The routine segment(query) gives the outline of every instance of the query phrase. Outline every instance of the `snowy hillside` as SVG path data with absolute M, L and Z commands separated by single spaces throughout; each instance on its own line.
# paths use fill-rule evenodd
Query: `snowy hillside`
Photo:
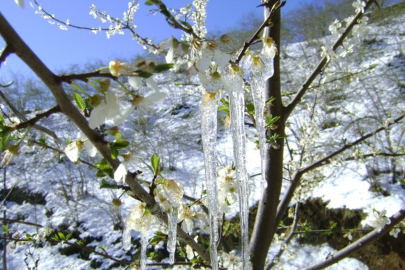
M 24 148 L 8 167 L 2 170 L 2 184 L 3 218 L 24 222 L 6 224 L 16 241 L 9 241 L 6 255 L 8 269 L 128 269 L 116 262 L 74 246 L 81 245 L 122 261 L 133 261 L 139 259 L 139 239 L 133 242 L 133 247 L 128 251 L 124 250 L 122 244 L 123 223 L 130 209 L 137 202 L 121 189 L 100 189 L 102 179 L 95 176 L 97 169 L 84 163 L 73 164 L 63 153 L 69 139 L 75 139 L 79 130 L 61 114 L 55 114 L 38 123 L 56 132 L 62 143 L 58 144 L 49 139 L 41 142 L 42 133 L 31 131 L 31 146 Z M 369 25 L 362 36 L 349 38 L 347 46 L 353 45 L 353 53 L 330 63 L 322 76 L 315 81 L 300 108 L 291 116 L 287 131 L 286 160 L 290 160 L 285 172 L 285 188 L 289 182 L 293 171 L 325 156 L 345 144 L 395 119 L 405 108 L 405 15 L 380 21 Z M 161 90 L 168 95 L 163 104 L 155 105 L 145 116 L 147 123 L 141 123 L 135 111 L 120 129 L 124 138 L 130 142 L 132 155 L 139 159 L 137 170 L 142 171 L 141 180 L 150 181 L 153 177 L 149 161 L 153 154 L 160 156 L 166 179 L 174 179 L 184 185 L 186 195 L 199 200 L 206 188 L 202 147 L 199 110 L 201 95 L 197 77 L 180 74 L 165 73 L 154 76 Z M 405 169 L 403 157 L 405 141 L 403 123 L 400 123 L 335 159 L 315 172 L 305 176 L 298 200 L 309 198 L 321 198 L 331 208 L 364 209 L 386 210 L 388 217 L 405 205 L 405 187 L 400 185 Z M 332 35 L 319 40 L 288 45 L 282 48 L 282 75 L 285 104 L 290 100 L 320 59 L 321 47 L 332 43 Z M 292 244 L 281 259 L 279 269 L 295 269 L 306 266 L 328 256 L 334 250 L 327 244 L 314 247 L 296 242 Z M 252 182 L 260 183 L 260 153 L 255 144 L 257 139 L 255 129 L 248 125 L 247 166 Z M 232 136 L 222 121 L 218 123 L 218 164 L 222 167 L 233 163 Z M 19 237 L 41 234 L 44 229 L 29 223 L 37 224 L 63 233 L 62 237 L 71 233 L 70 244 L 18 241 Z M 346 259 L 329 269 L 369 269 L 366 265 L 355 259 Z M 250 206 L 255 205 L 261 196 L 262 184 L 254 184 L 250 192 Z M 83 150 L 81 158 L 91 163 L 100 162 L 100 156 L 91 159 Z M 363 224 L 370 224 L 372 216 L 371 212 Z M 139 93 L 147 93 L 151 90 L 144 86 Z M 236 211 L 231 211 L 226 218 L 234 218 Z M 105 176 L 104 181 L 115 184 L 114 180 Z M 165 249 L 162 241 L 155 249 Z M 132 232 L 133 239 L 138 239 L 139 233 Z M 107 121 L 105 126 L 113 126 L 112 121 Z M 275 255 L 277 243 L 270 253 Z M 147 269 L 160 269 L 152 266 Z M 122 205 L 116 204 L 118 198 Z M 389 153 L 388 157 L 380 152 Z

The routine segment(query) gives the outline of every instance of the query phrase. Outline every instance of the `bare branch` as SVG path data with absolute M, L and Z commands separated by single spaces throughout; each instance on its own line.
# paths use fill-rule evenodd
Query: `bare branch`
M 387 225 L 380 231 L 376 229 L 366 235 L 345 248 L 341 250 L 322 261 L 302 269 L 303 270 L 312 270 L 323 269 L 345 258 L 351 254 L 363 248 L 364 246 L 373 242 L 380 238 L 390 231 L 400 222 L 405 218 L 405 208 L 403 208 L 389 219 L 392 221 L 389 225 Z
M 48 117 L 53 114 L 56 113 L 60 112 L 60 109 L 58 105 L 42 113 L 36 114 L 36 116 L 35 117 L 31 119 L 21 123 L 15 126 L 16 129 L 21 129 L 26 128 L 31 126 L 32 127 L 40 120 L 45 117 Z
M 14 105 L 10 102 L 2 91 L 0 91 L 0 96 L 4 101 L 7 105 L 21 121 L 28 121 L 28 119 L 14 107 Z M 60 141 L 59 139 L 54 132 L 42 126 L 33 123 L 32 127 L 38 130 L 47 134 L 52 137 L 55 141 L 60 143 Z
M 285 109 L 285 119 L 287 119 L 294 109 L 301 101 L 302 98 L 309 88 L 317 76 L 321 73 L 324 68 L 328 63 L 327 57 L 325 55 L 320 61 L 317 66 L 308 78 L 303 84 L 299 90 L 298 90 L 296 95 L 289 105 Z M 359 12 L 348 25 L 344 33 L 343 32 L 337 41 L 336 41 L 332 47 L 333 51 L 337 51 L 337 50 L 343 43 L 343 42 L 348 36 L 355 25 L 358 24 L 358 20 L 362 18 L 364 14 Z M 366 5 L 365 10 L 369 8 L 375 0 L 369 0 Z
M 354 146 L 359 144 L 369 138 L 386 129 L 386 127 L 380 127 L 380 128 L 361 137 L 355 141 L 351 143 L 347 144 L 325 157 L 319 160 L 304 168 L 298 170 L 295 174 L 292 181 L 289 186 L 282 200 L 279 205 L 277 212 L 276 221 L 277 226 L 282 219 L 283 216 L 286 211 L 296 189 L 300 185 L 301 178 L 304 174 L 312 170 L 328 164 L 330 159 L 340 154 L 346 150 L 351 148 Z M 397 118 L 391 123 L 387 126 L 391 126 L 400 122 L 405 118 L 405 113 Z

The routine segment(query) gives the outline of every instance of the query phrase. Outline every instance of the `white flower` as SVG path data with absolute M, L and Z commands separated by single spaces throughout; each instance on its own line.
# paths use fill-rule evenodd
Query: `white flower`
M 102 104 L 100 104 L 92 110 L 89 119 L 89 126 L 93 129 L 103 124 L 106 119 L 109 118 L 116 116 L 120 111 L 120 110 L 117 99 L 115 95 L 111 90 L 107 90 L 105 93 L 105 100 L 100 103 Z
M 207 77 L 207 75 L 206 74 L 202 72 L 198 72 L 198 75 L 201 83 L 205 90 L 209 92 L 214 92 L 225 89 L 225 84 L 221 74 L 219 71 L 215 70 L 216 71 L 209 72 Z
M 222 261 L 222 266 L 228 270 L 237 270 L 241 269 L 242 265 L 242 261 L 240 257 L 236 255 L 236 251 L 234 250 L 229 253 L 222 252 L 221 256 L 220 257 Z
M 218 47 L 217 43 L 214 41 L 207 41 L 202 44 L 202 48 L 200 52 L 200 58 L 196 61 L 196 66 L 199 71 L 206 71 L 210 66 L 212 61 L 216 63 L 218 67 L 223 68 L 228 64 L 231 59 L 230 55 L 226 53 L 221 51 Z
M 340 53 L 340 57 L 344 58 L 344 56 L 345 58 L 348 54 L 353 53 L 353 45 L 349 45 L 351 46 L 345 46 L 343 52 Z
M 165 100 L 166 96 L 166 94 L 161 92 L 154 92 L 144 97 L 144 96 L 139 95 L 133 95 L 133 99 L 131 101 L 132 105 L 126 109 L 122 110 L 114 119 L 114 124 L 117 126 L 124 122 L 135 109 L 139 110 L 138 111 L 139 119 L 139 124 L 143 119 L 142 120 L 142 115 L 146 113 L 147 110 L 148 112 L 149 107 L 157 103 L 159 103 Z
M 179 213 L 178 222 L 182 222 L 182 225 L 181 225 L 184 231 L 188 233 L 191 233 L 194 227 L 194 223 L 192 219 L 193 215 L 193 213 L 190 208 L 186 205 L 185 204 L 181 204 L 179 211 Z
M 373 212 L 374 219 L 371 223 L 370 225 L 376 229 L 378 229 L 378 233 L 379 232 L 387 225 L 391 223 L 391 220 L 387 217 L 386 216 L 386 210 L 379 212 L 375 210 Z
M 77 162 L 79 158 L 80 154 L 80 150 L 84 147 L 89 155 L 90 157 L 94 157 L 97 153 L 97 149 L 96 148 L 81 131 L 80 131 L 77 136 L 77 140 L 71 143 L 66 147 L 64 151 L 67 157 L 73 162 Z
M 24 8 L 24 0 L 15 0 L 16 4 L 17 4 L 22 8 Z
M 394 237 L 397 238 L 399 233 L 402 231 L 398 228 L 395 228 L 391 230 L 389 234 Z
M 329 26 L 329 31 L 330 31 L 332 35 L 341 33 L 345 30 L 341 28 L 343 27 L 342 26 L 338 19 L 334 19 L 336 20 Z
M 154 195 L 156 200 L 161 206 L 165 211 L 169 211 L 172 208 L 179 208 L 180 206 L 180 201 L 183 196 L 184 192 L 182 185 L 174 180 L 168 180 L 162 179 L 163 181 L 162 183 L 158 184 L 155 190 L 154 191 Z
M 357 13 L 362 12 L 360 13 L 364 13 L 365 10 L 364 9 L 366 5 L 366 3 L 364 1 L 358 0 L 352 4 L 353 8 L 354 6 L 356 10 L 354 11 Z
M 143 235 L 148 234 L 151 227 L 155 220 L 154 218 L 148 209 L 146 203 L 140 203 L 140 204 L 133 206 L 130 211 L 126 219 L 124 224 L 123 239 L 123 243 L 124 249 L 130 249 L 131 237 L 130 232 L 132 229 L 138 231 Z
M 267 58 L 274 58 L 277 53 L 277 48 L 274 40 L 270 37 L 261 37 L 263 44 L 262 52 L 261 53 Z
M 338 58 L 335 52 L 332 47 L 329 47 L 323 46 L 322 45 L 321 50 L 322 48 L 321 57 L 326 57 L 327 61 L 336 60 Z
M 236 171 L 229 166 L 225 167 L 220 167 L 217 171 L 218 193 L 218 199 L 219 209 L 223 212 L 227 213 L 231 210 L 230 206 L 236 202 L 238 198 L 238 190 L 236 176 Z
M 124 182 L 127 174 L 127 169 L 124 164 L 121 163 L 118 167 L 114 173 L 114 179 L 117 183 Z
M 122 75 L 130 75 L 133 73 L 133 69 L 129 64 L 120 62 L 121 61 L 110 61 L 109 65 L 109 69 L 111 74 L 116 77 L 118 77 Z
M 186 245 L 186 255 L 189 260 L 192 260 L 194 257 L 194 253 L 192 248 L 190 247 L 192 246 Z

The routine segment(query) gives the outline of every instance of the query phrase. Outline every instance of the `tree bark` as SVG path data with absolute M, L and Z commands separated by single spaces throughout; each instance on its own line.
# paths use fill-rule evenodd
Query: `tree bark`
M 283 116 L 284 109 L 281 97 L 280 68 L 280 53 L 278 53 L 274 59 L 273 65 L 274 69 L 274 75 L 266 81 L 265 88 L 265 96 L 266 100 L 271 97 L 275 98 L 271 106 L 269 106 L 268 111 L 273 117 L 278 116 L 280 117 L 276 124 L 278 127 L 274 130 L 269 130 L 267 136 L 280 135 L 277 140 L 266 145 L 265 158 L 265 178 L 267 185 L 263 193 L 259 206 L 251 239 L 250 248 L 252 256 L 251 262 L 254 270 L 260 270 L 264 269 L 269 248 L 273 238 L 276 226 L 275 220 L 282 185 L 283 165 L 283 155 L 285 132 L 285 120 Z M 271 28 L 266 27 L 264 31 L 264 37 L 271 37 L 275 42 L 278 49 L 280 48 L 280 37 L 281 15 L 279 8 L 276 12 L 272 20 L 273 25 Z M 264 6 L 266 19 L 272 7 L 277 1 L 272 0 L 268 2 L 270 7 Z

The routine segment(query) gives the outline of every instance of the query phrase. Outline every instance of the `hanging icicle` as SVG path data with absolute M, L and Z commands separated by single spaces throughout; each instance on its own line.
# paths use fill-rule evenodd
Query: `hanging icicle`
M 175 260 L 176 241 L 177 233 L 177 228 L 178 212 L 178 208 L 172 207 L 171 211 L 168 214 L 168 234 L 167 249 L 169 253 L 169 264 L 174 264 Z
M 218 220 L 217 215 L 218 209 L 217 176 L 216 167 L 217 163 L 216 148 L 217 124 L 217 101 L 215 92 L 205 92 L 204 94 L 202 103 L 200 108 L 201 112 L 201 124 L 202 134 L 201 132 L 204 154 L 205 170 L 209 213 L 210 231 L 210 248 L 211 266 L 213 270 L 217 270 L 218 268 L 217 248 L 218 236 Z
M 273 68 L 272 64 L 268 64 L 273 62 L 273 58 L 267 59 L 265 63 L 259 56 L 249 55 L 248 60 L 249 58 L 250 71 L 251 73 L 250 80 L 252 88 L 252 94 L 254 102 L 255 108 L 255 117 L 256 127 L 259 139 L 260 150 L 261 160 L 261 165 L 262 181 L 264 185 L 265 164 L 266 138 L 265 108 L 266 104 L 264 89 L 265 89 L 265 80 L 273 75 Z
M 168 219 L 168 234 L 167 249 L 169 253 L 169 263 L 174 264 L 175 260 L 175 256 L 177 237 L 178 210 L 179 209 L 181 200 L 183 196 L 184 192 L 182 185 L 174 180 L 159 179 L 156 189 L 154 191 L 155 199 L 160 205 L 163 210 L 167 213 Z
M 243 270 L 248 270 L 250 265 L 248 225 L 249 209 L 248 199 L 249 197 L 249 189 L 248 176 L 246 167 L 245 148 L 246 140 L 244 118 L 245 107 L 243 81 L 241 75 L 242 72 L 239 66 L 233 65 L 231 69 L 231 74 L 228 79 L 228 87 L 227 87 L 230 100 L 231 127 L 232 131 L 234 155 L 238 184 L 238 191 L 240 212 L 242 247 L 242 254 Z

